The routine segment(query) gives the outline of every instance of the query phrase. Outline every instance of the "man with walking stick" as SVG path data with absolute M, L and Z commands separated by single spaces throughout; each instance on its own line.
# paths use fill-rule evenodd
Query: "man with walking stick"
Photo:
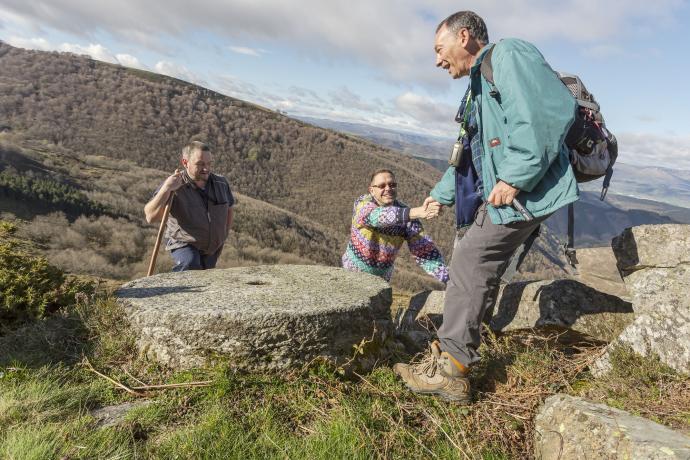
M 173 271 L 197 270 L 214 268 L 221 253 L 232 222 L 234 199 L 228 183 L 224 177 L 211 173 L 212 156 L 208 145 L 198 141 L 193 141 L 183 148 L 181 162 L 184 168 L 175 172 L 164 181 L 144 208 L 147 223 L 162 221 L 161 227 L 165 226 L 166 250 L 169 250 L 175 263 Z M 158 244 L 156 244 L 149 273 L 155 262 Z M 166 208 L 170 211 L 167 217 Z

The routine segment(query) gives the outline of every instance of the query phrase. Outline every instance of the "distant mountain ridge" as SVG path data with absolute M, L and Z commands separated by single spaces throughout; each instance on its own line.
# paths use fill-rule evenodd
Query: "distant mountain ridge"
M 385 147 L 400 151 L 411 156 L 431 159 L 440 158 L 447 155 L 453 143 L 453 139 L 408 132 L 378 127 L 361 123 L 345 122 L 311 117 L 297 116 L 296 118 L 316 126 L 354 135 Z
M 644 166 L 636 166 L 618 162 L 614 167 L 614 173 L 609 191 L 621 195 L 626 195 L 633 198 L 650 200 L 681 207 L 690 208 L 690 171 L 684 170 L 675 170 L 667 168 Z M 601 188 L 600 180 L 595 182 L 581 185 L 582 190 L 597 191 Z
M 627 227 L 641 224 L 690 223 L 690 171 L 672 170 L 666 168 L 634 166 L 619 162 L 614 167 L 614 174 L 607 199 L 602 203 L 598 198 L 601 188 L 601 180 L 580 184 L 582 195 L 575 207 L 576 217 L 575 221 L 576 245 L 580 247 L 607 246 L 612 238 Z M 346 132 L 398 150 L 426 163 L 443 172 L 448 168 L 447 151 L 453 141 L 424 135 L 417 135 L 361 124 L 309 118 L 310 123 Z M 552 233 L 564 241 L 567 237 L 567 215 L 565 210 L 561 210 L 545 223 Z
M 619 160 L 614 169 L 614 174 L 610 192 L 635 198 L 651 200 L 682 207 L 690 208 L 690 171 L 650 166 L 637 166 L 628 164 Z M 447 168 L 447 158 L 454 140 L 452 136 L 445 138 L 416 134 L 405 133 L 394 130 L 381 128 L 364 124 L 349 123 L 313 118 L 303 118 L 313 124 L 352 134 L 384 146 L 395 149 L 424 161 L 443 171 Z M 601 185 L 601 181 L 581 185 L 582 190 L 597 192 Z
M 634 226 L 647 224 L 690 223 L 690 209 L 678 207 L 649 200 L 642 200 L 618 194 L 608 194 L 604 202 L 599 199 L 599 192 L 581 191 L 580 200 L 575 203 L 575 239 L 576 247 L 586 247 L 609 246 L 613 237 L 617 236 L 626 228 Z M 550 230 L 561 239 L 565 241 L 567 237 L 567 211 L 564 207 L 545 222 Z

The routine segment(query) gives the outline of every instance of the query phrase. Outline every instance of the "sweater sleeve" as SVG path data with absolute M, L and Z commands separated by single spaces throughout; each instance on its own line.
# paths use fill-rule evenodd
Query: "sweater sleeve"
M 355 205 L 355 222 L 359 225 L 371 228 L 384 228 L 405 225 L 410 221 L 409 216 L 410 208 L 403 206 L 379 206 L 369 194 L 359 198 Z
M 449 276 L 448 269 L 444 262 L 442 255 L 434 243 L 430 236 L 425 233 L 421 223 L 417 220 L 413 220 L 407 227 L 406 239 L 410 252 L 415 258 L 416 263 L 427 273 L 442 282 L 447 283 Z

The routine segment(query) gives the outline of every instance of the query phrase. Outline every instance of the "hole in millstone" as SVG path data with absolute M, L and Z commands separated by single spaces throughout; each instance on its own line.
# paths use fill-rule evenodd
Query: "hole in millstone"
M 246 283 L 249 285 L 264 285 L 268 284 L 267 282 L 255 280 L 256 281 L 250 281 Z

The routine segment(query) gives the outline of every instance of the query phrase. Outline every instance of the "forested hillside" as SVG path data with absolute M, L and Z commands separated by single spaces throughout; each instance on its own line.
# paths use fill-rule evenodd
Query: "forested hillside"
M 309 125 L 274 112 L 174 78 L 95 61 L 74 54 L 21 50 L 0 42 L 0 192 L 3 202 L 0 209 L 28 220 L 38 219 L 32 227 L 67 235 L 62 229 L 78 226 L 83 234 L 69 244 L 52 242 L 45 234 L 42 239 L 58 261 L 71 260 L 68 269 L 79 268 L 80 251 L 93 250 L 88 259 L 104 258 L 98 265 L 111 267 L 95 272 L 123 278 L 141 275 L 155 229 L 143 223 L 142 208 L 157 184 L 178 165 L 180 148 L 193 138 L 201 139 L 213 146 L 215 171 L 226 176 L 240 198 L 235 228 L 221 266 L 251 263 L 302 262 L 337 265 L 348 238 L 353 199 L 365 192 L 371 171 L 385 167 L 396 171 L 401 199 L 411 205 L 420 204 L 440 175 L 433 167 L 398 153 L 340 133 Z M 88 236 L 84 217 L 104 222 L 105 227 L 126 228 L 132 239 L 120 242 L 124 259 L 98 252 L 99 237 Z M 394 282 L 413 289 L 430 282 L 406 255 L 402 255 Z M 447 256 L 455 235 L 450 211 L 439 220 L 425 225 Z M 252 249 L 240 255 L 241 247 Z M 537 260 L 533 267 L 545 266 Z
M 335 222 L 350 210 L 353 199 L 367 183 L 369 171 L 381 167 L 395 168 L 407 198 L 422 198 L 440 175 L 433 168 L 374 145 L 323 129 L 319 129 L 287 117 L 182 81 L 142 71 L 106 64 L 75 55 L 22 50 L 3 44 L 0 48 L 2 63 L 0 74 L 0 109 L 6 129 L 25 132 L 30 139 L 44 139 L 63 146 L 77 154 L 89 154 L 129 160 L 137 165 L 168 171 L 176 166 L 180 148 L 193 136 L 203 139 L 213 146 L 215 153 L 215 169 L 227 176 L 237 191 L 343 228 Z

